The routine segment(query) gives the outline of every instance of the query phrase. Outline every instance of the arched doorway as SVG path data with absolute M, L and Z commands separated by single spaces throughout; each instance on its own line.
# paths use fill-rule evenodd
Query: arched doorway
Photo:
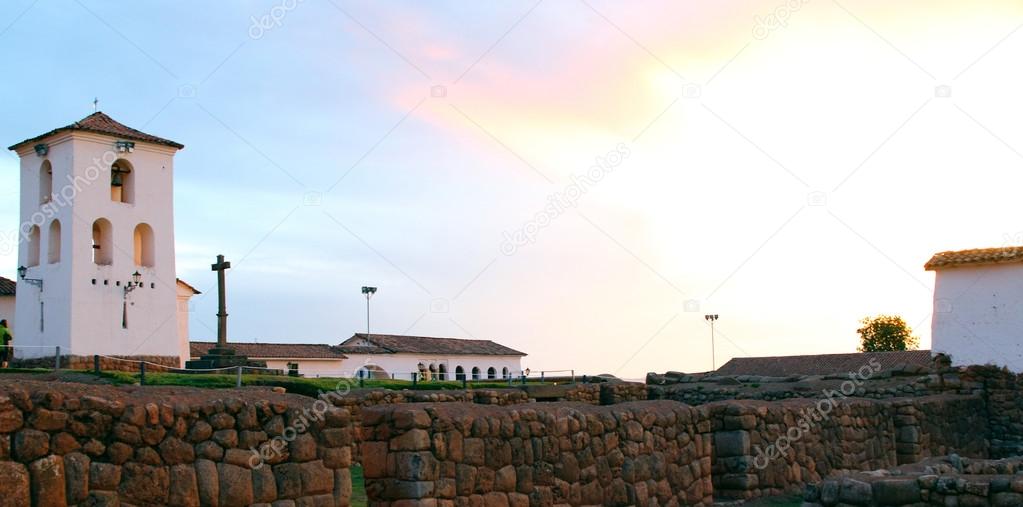
M 389 374 L 380 366 L 372 364 L 366 364 L 357 371 L 356 376 L 357 378 L 376 379 L 386 379 L 390 378 Z

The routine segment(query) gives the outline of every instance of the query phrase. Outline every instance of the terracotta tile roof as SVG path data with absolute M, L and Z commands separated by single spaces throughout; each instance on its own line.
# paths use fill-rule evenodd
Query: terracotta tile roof
M 347 357 L 338 348 L 327 344 L 300 344 L 278 343 L 250 343 L 230 342 L 229 347 L 234 349 L 238 354 L 260 359 L 268 358 L 325 359 L 343 359 Z M 206 342 L 190 341 L 190 353 L 191 357 L 197 358 L 205 354 L 211 348 L 216 346 L 216 342 Z
M 724 375 L 750 375 L 773 376 L 842 374 L 858 371 L 863 365 L 870 365 L 872 360 L 879 362 L 883 371 L 904 364 L 926 367 L 931 365 L 931 350 L 915 350 L 913 351 L 854 353 L 791 356 L 734 358 L 718 368 L 717 373 Z
M 990 248 L 940 252 L 934 255 L 925 265 L 925 270 L 934 270 L 969 265 L 979 265 L 1009 263 L 1023 263 L 1023 246 L 1010 247 Z
M 126 140 L 139 141 L 169 146 L 179 149 L 184 148 L 182 144 L 139 131 L 121 124 L 102 112 L 96 112 L 79 121 L 50 131 L 46 133 L 23 141 L 7 148 L 13 150 L 23 145 L 40 141 L 54 134 L 65 131 L 83 131 L 104 134 Z
M 523 356 L 527 354 L 499 344 L 489 340 L 479 340 L 429 337 L 357 333 L 337 347 L 343 352 L 350 354 L 360 354 L 412 353 L 448 355 L 512 355 Z
M 16 293 L 16 282 L 12 280 L 2 277 L 0 277 L 0 296 L 15 295 Z

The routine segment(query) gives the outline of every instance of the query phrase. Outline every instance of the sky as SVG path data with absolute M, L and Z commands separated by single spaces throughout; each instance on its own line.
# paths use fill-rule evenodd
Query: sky
M 176 157 L 175 209 L 178 276 L 204 291 L 191 308 L 191 339 L 215 339 L 215 275 L 208 266 L 222 252 L 232 263 L 228 286 L 231 340 L 335 344 L 367 327 L 362 285 L 378 286 L 369 321 L 372 332 L 490 339 L 528 353 L 523 367 L 641 378 L 647 371 L 704 371 L 733 357 L 854 352 L 859 318 L 884 313 L 901 314 L 929 348 L 933 277 L 922 266 L 936 251 L 1023 244 L 1019 190 L 1023 187 L 1022 68 L 1023 4 L 1013 1 L 750 0 L 717 2 L 560 0 L 488 2 L 381 2 L 329 0 L 122 2 L 83 0 L 9 0 L 0 14 L 0 56 L 6 64 L 0 83 L 0 137 L 6 146 L 89 115 L 97 97 L 100 109 L 124 124 L 185 144 Z M 0 163 L 0 275 L 15 276 L 18 187 L 17 157 L 9 152 Z M 707 314 L 718 314 L 713 357 Z

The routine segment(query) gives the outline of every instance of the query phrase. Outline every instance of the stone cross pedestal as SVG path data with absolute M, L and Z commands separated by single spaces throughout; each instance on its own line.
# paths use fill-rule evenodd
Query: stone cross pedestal
M 211 270 L 218 272 L 218 328 L 217 345 L 209 350 L 198 360 L 186 361 L 186 369 L 207 369 L 240 366 L 261 366 L 265 367 L 265 363 L 249 361 L 246 356 L 237 355 L 235 350 L 228 345 L 227 335 L 226 286 L 226 270 L 231 267 L 230 262 L 226 261 L 224 255 L 218 255 L 216 263 L 211 266 Z

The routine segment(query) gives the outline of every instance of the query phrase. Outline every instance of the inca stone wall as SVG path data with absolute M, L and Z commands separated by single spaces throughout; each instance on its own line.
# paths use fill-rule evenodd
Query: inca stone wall
M 576 403 L 537 404 L 503 407 L 458 404 L 378 406 L 364 410 L 361 446 L 367 493 L 384 505 L 495 506 L 612 505 L 662 505 L 708 505 L 712 504 L 710 424 L 704 411 L 673 402 L 657 401 L 628 403 L 607 407 Z
M 182 388 L 123 388 L 21 381 L 0 385 L 0 504 L 21 506 L 120 505 L 220 506 L 273 505 L 348 505 L 351 489 L 349 470 L 352 440 L 351 420 L 348 412 L 304 397 L 252 389 L 218 391 Z
M 148 371 L 165 371 L 170 368 L 180 368 L 178 356 L 161 356 L 138 355 L 134 356 L 113 356 L 109 357 L 101 356 L 99 359 L 101 371 L 118 371 L 139 372 L 139 360 L 161 366 L 148 365 Z M 95 365 L 95 356 L 67 355 L 61 355 L 61 368 L 73 370 L 93 370 Z M 56 356 L 27 359 L 14 359 L 11 364 L 12 367 L 23 368 L 53 368 L 56 363 Z
M 852 474 L 831 478 L 807 486 L 804 495 L 806 507 L 825 507 L 852 505 L 875 507 L 936 505 L 941 506 L 1012 507 L 1023 505 L 1023 465 L 1020 458 L 997 460 L 976 460 L 953 455 L 946 457 L 929 459 L 922 462 L 888 471 Z
M 863 470 L 895 465 L 894 427 L 889 408 L 884 404 L 869 400 L 846 400 L 830 403 L 825 400 L 791 400 L 771 403 L 759 401 L 725 402 L 707 405 L 714 430 L 713 467 L 715 495 L 721 498 L 743 499 L 799 491 L 806 483 L 818 480 L 834 470 Z
M 706 405 L 714 428 L 713 469 L 715 495 L 721 498 L 744 499 L 799 491 L 803 486 L 835 472 L 869 470 L 893 467 L 910 459 L 917 461 L 926 457 L 952 452 L 973 457 L 987 457 L 985 404 L 980 396 L 938 395 L 930 397 L 889 400 L 876 400 L 856 398 L 807 400 L 790 400 L 779 402 L 745 401 L 722 402 Z

